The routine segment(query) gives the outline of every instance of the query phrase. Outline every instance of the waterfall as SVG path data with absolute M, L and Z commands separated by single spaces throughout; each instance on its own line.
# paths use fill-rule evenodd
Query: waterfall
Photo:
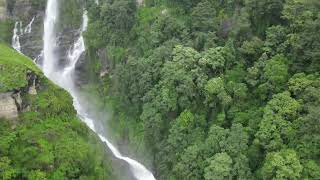
M 35 17 L 33 17 L 29 24 L 25 27 L 24 32 L 25 33 L 26 33 L 30 34 L 32 31 L 32 25 L 35 19 Z
M 15 25 L 13 32 L 12 43 L 12 47 L 16 50 L 21 53 L 21 49 L 20 40 L 19 33 L 21 30 L 21 22 L 16 22 Z M 20 24 L 20 28 L 19 26 Z
M 23 29 L 22 27 L 22 23 L 21 21 L 17 21 L 15 24 L 13 32 L 12 43 L 12 47 L 19 52 L 22 53 L 21 50 L 20 36 L 24 35 L 25 34 L 30 34 L 32 30 L 32 23 L 34 22 L 35 18 L 36 17 L 33 17 L 30 23 Z
M 65 89 L 70 93 L 73 98 L 74 106 L 77 111 L 79 118 L 93 131 L 98 135 L 102 142 L 106 143 L 108 147 L 117 159 L 124 161 L 128 164 L 133 175 L 137 180 L 155 180 L 153 174 L 145 167 L 138 162 L 128 157 L 122 156 L 120 152 L 116 148 L 104 135 L 99 133 L 95 126 L 96 121 L 89 116 L 89 112 L 81 105 L 80 100 L 80 96 L 76 87 L 75 86 L 73 75 L 75 70 L 75 66 L 77 62 L 81 56 L 85 51 L 85 43 L 82 34 L 86 30 L 88 23 L 88 18 L 86 10 L 83 14 L 83 19 L 80 36 L 73 46 L 70 49 L 68 53 L 68 58 L 69 62 L 63 70 L 56 69 L 56 65 L 59 58 L 57 58 L 55 53 L 56 47 L 56 38 L 55 27 L 57 23 L 58 11 L 58 0 L 48 0 L 46 11 L 46 15 L 44 25 L 44 49 L 43 54 L 44 58 L 43 65 L 43 70 L 46 76 Z
M 63 75 L 68 78 L 72 78 L 72 72 L 74 71 L 76 64 L 78 60 L 85 50 L 84 37 L 83 39 L 82 32 L 86 31 L 88 23 L 88 19 L 87 12 L 85 9 L 83 15 L 83 20 L 82 24 L 80 37 L 78 39 L 75 43 L 72 48 L 68 53 L 68 57 L 69 63 L 66 67 L 63 72 Z M 72 80 L 73 79 L 69 80 L 72 81 Z
M 44 53 L 42 49 L 40 53 L 37 57 L 36 57 L 32 60 L 37 64 L 41 63 L 39 62 L 43 59 Z
M 56 70 L 56 64 L 57 58 L 55 53 L 56 51 L 56 31 L 55 33 L 57 23 L 58 13 L 58 4 L 57 0 L 48 0 L 47 3 L 46 14 L 45 12 L 44 28 L 43 43 L 44 41 L 43 54 L 44 61 L 43 64 L 43 68 L 44 74 L 50 78 L 54 78 L 55 80 L 55 76 L 53 76 L 53 74 Z

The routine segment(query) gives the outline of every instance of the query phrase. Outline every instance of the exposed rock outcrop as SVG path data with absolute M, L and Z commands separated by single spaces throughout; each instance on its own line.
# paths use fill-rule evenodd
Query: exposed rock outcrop
M 69 27 L 65 27 L 59 32 L 58 37 L 58 45 L 57 54 L 59 54 L 59 58 L 60 58 L 58 66 L 65 67 L 65 65 L 69 63 L 68 60 L 68 53 L 69 51 L 77 40 L 80 35 L 80 31 L 78 27 L 75 29 Z
M 1 1 L 7 2 L 6 10 L 9 18 L 14 21 L 19 23 L 19 31 L 18 33 L 20 41 L 21 48 L 21 52 L 25 55 L 35 60 L 38 64 L 42 64 L 43 42 L 43 21 L 45 17 L 45 8 L 46 0 L 41 1 L 31 0 L 0 0 Z M 63 23 L 59 22 L 58 28 L 56 29 L 58 38 L 57 41 L 57 48 L 56 54 L 58 54 L 60 58 L 58 65 L 63 67 L 67 62 L 68 64 L 67 58 L 69 49 L 70 49 L 79 36 L 80 32 L 79 27 L 81 23 L 81 18 L 71 17 L 79 21 L 80 22 L 72 22 L 72 24 L 66 19 L 70 19 L 70 15 L 68 9 L 76 8 L 79 9 L 79 7 L 62 7 L 60 11 L 60 16 L 69 16 L 65 18 L 60 18 Z M 65 3 L 71 0 L 61 0 L 60 4 L 61 3 Z M 0 4 L 0 11 L 1 9 L 1 2 Z
M 0 117 L 3 118 L 9 119 L 13 119 L 18 117 L 18 106 L 17 108 L 15 97 L 14 99 L 12 95 L 15 93 L 11 92 L 6 92 L 8 93 L 0 93 Z M 17 100 L 22 100 L 20 99 L 19 99 Z
M 38 77 L 35 73 L 30 70 L 28 70 L 26 76 L 28 82 L 26 86 L 24 87 L 14 87 L 6 92 L 1 91 L 0 96 L 0 118 L 13 119 L 18 118 L 19 113 L 21 112 L 25 112 L 30 110 L 30 103 L 27 97 L 27 94 L 34 96 L 38 94 L 37 91 L 39 88 L 39 82 Z
M 6 14 L 12 21 L 19 22 L 19 30 L 18 34 L 20 39 L 21 48 L 21 52 L 32 59 L 37 58 L 41 53 L 43 44 L 42 40 L 43 30 L 43 21 L 45 14 L 45 7 L 37 3 L 33 0 L 6 0 L 7 4 L 6 9 Z

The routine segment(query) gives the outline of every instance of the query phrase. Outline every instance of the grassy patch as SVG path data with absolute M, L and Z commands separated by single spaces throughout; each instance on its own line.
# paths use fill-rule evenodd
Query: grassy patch
M 4 20 L 6 21 L 0 21 L 0 43 L 9 43 L 11 42 L 12 32 L 14 26 L 14 22 L 9 20 Z
M 23 55 L 18 53 L 14 50 L 10 48 L 3 44 L 0 44 L 0 93 L 2 92 L 6 92 L 14 89 L 18 89 L 26 86 L 28 82 L 27 79 L 27 72 L 30 71 L 34 72 L 35 74 L 40 75 L 40 71 L 36 66 L 30 59 Z

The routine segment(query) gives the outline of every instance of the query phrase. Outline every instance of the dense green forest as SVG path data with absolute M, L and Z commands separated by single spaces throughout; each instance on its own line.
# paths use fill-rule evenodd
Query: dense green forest
M 22 179 L 37 180 L 54 179 L 58 180 L 67 179 L 80 179 L 87 180 L 110 179 L 115 179 L 113 171 L 111 167 L 110 159 L 105 152 L 104 145 L 100 144 L 97 138 L 77 117 L 72 102 L 72 98 L 67 92 L 60 88 L 44 77 L 42 73 L 31 60 L 3 44 L 0 44 L 0 96 L 2 101 L 2 93 L 6 93 L 12 91 L 20 100 L 19 111 L 19 117 L 12 119 L 0 118 L 0 180 Z M 33 83 L 29 79 L 35 79 L 37 93 L 29 93 L 28 90 Z M 4 109 L 0 109 L 2 113 Z
M 113 120 L 109 122 L 120 137 L 127 136 L 131 146 L 141 148 L 142 142 L 144 151 L 151 155 L 151 160 L 158 179 L 169 180 L 188 179 L 192 180 L 259 179 L 320 179 L 320 33 L 320 0 L 146 0 L 139 7 L 134 0 L 100 0 L 99 6 L 92 0 L 88 0 L 87 6 L 90 22 L 85 36 L 91 68 L 99 79 L 90 85 L 92 93 L 96 90 L 106 106 L 113 109 Z M 109 59 L 107 66 L 100 63 L 97 53 L 105 50 Z M 106 71 L 106 75 L 98 75 L 101 70 Z

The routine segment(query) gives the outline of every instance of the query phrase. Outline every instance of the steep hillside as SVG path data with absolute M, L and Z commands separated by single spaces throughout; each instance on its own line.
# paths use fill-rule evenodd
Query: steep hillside
M 149 155 L 158 179 L 168 180 L 195 179 L 215 180 L 234 179 L 320 179 L 320 128 L 319 123 L 320 93 L 320 33 L 320 0 L 153 0 L 145 0 L 141 6 L 136 6 L 136 0 L 116 0 L 100 1 L 99 6 L 92 0 L 88 0 L 87 6 L 90 21 L 85 37 L 88 51 L 87 72 L 82 72 L 83 77 L 89 73 L 95 74 L 95 81 L 90 79 L 86 85 L 90 93 L 94 92 L 106 109 L 113 108 L 113 119 L 108 123 L 124 146 L 129 145 L 134 154 L 140 154 L 142 158 Z
M 31 60 L 9 48 L 6 45 L 0 44 L 0 178 L 5 180 L 14 179 L 90 179 L 94 180 L 99 179 L 115 179 L 110 165 L 111 163 L 104 150 L 104 145 L 100 144 L 97 137 L 78 119 L 72 104 L 72 98 L 67 92 L 50 82 L 32 62 Z

